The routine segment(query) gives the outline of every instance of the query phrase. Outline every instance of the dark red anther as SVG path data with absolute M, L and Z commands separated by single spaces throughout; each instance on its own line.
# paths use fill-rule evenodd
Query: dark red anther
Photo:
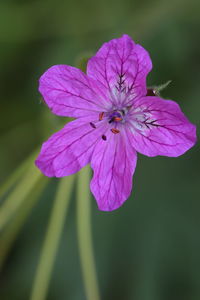
M 89 125 L 90 123 L 91 127 L 95 129 L 96 127 L 94 123 L 90 122 Z
M 104 112 L 101 112 L 99 115 L 99 121 L 101 121 L 102 120 L 104 116 Z
M 104 135 L 102 135 L 102 138 L 105 142 L 107 139 L 108 138 Z
M 120 132 L 118 129 L 114 128 L 112 128 L 111 131 L 112 133 L 116 134 Z

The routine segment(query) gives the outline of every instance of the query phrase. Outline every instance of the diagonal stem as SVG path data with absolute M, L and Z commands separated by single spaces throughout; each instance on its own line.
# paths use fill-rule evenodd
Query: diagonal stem
M 91 213 L 90 202 L 91 198 L 90 196 L 89 185 L 90 175 L 88 166 L 80 171 L 78 178 L 78 184 L 77 191 L 78 189 L 77 202 L 77 227 L 79 248 L 81 264 L 86 294 L 87 300 L 100 300 L 99 291 L 96 272 L 95 268 L 95 264 L 92 244 L 91 221 Z
M 42 175 L 33 164 L 30 164 L 30 165 L 29 169 L 25 172 L 24 172 L 23 176 L 19 181 L 15 187 L 3 202 L 0 208 L 0 231 L 4 229 L 6 226 L 12 219 L 23 205 L 24 201 L 26 201 L 27 197 L 31 191 L 40 179 L 41 179 Z
M 43 246 L 41 252 L 39 263 L 37 268 L 34 282 L 31 295 L 31 300 L 42 300 L 46 299 L 47 294 L 53 268 L 53 267 L 63 228 L 67 212 L 72 189 L 75 177 L 74 175 L 64 178 L 60 180 L 52 211 L 50 218 L 48 227 Z
M 49 178 L 43 176 L 35 185 L 29 193 L 26 199 L 23 204 L 23 209 L 20 209 L 18 212 L 7 225 L 4 229 L 0 236 L 0 269 L 1 269 L 11 248 L 21 229 L 26 221 L 34 206 L 35 206 L 48 182 L 49 182 Z
M 37 152 L 35 150 L 34 152 L 30 154 L 30 156 L 23 161 L 20 165 L 20 166 L 15 169 L 12 173 L 6 180 L 5 182 L 1 183 L 0 188 L 0 198 L 9 191 L 14 184 L 18 181 L 28 168 L 29 166 L 33 164 L 34 159 Z

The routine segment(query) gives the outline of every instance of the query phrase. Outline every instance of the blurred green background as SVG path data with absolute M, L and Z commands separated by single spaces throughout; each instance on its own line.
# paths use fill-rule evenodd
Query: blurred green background
M 52 65 L 59 64 L 75 65 L 77 61 L 84 53 L 95 52 L 104 42 L 127 33 L 137 42 L 143 45 L 150 53 L 154 67 L 148 78 L 149 86 L 159 84 L 171 79 L 172 83 L 163 93 L 164 97 L 177 101 L 192 123 L 199 125 L 200 107 L 199 91 L 200 73 L 200 1 L 165 1 L 157 0 L 149 1 L 133 0 L 87 1 L 75 0 L 68 1 L 0 0 L 0 64 L 1 106 L 0 131 L 0 180 L 2 184 L 26 158 L 33 151 L 67 119 L 51 115 L 47 107 L 43 105 L 38 90 L 38 79 L 43 72 Z M 101 299 L 106 300 L 200 300 L 200 174 L 199 169 L 200 157 L 199 144 L 177 159 L 164 157 L 148 158 L 139 154 L 137 168 L 133 179 L 134 186 L 132 195 L 124 205 L 116 211 L 109 213 L 98 211 L 95 200 L 91 198 L 92 212 L 92 230 L 95 256 Z M 39 257 L 59 179 L 50 179 L 18 234 L 13 240 L 12 245 L 7 253 L 0 275 L 0 300 L 25 300 L 29 299 Z M 78 252 L 76 225 L 76 190 L 74 188 L 68 214 L 52 277 L 47 299 L 52 300 L 86 300 Z M 23 212 L 23 205 L 19 210 Z

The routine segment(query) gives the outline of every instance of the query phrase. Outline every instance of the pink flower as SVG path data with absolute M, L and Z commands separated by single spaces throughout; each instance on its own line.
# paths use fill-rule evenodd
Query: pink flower
M 121 38 L 112 40 L 102 46 L 95 56 L 89 60 L 87 68 L 87 75 L 78 69 L 67 65 L 56 65 L 47 70 L 40 78 L 39 90 L 47 104 L 55 115 L 73 117 L 77 119 L 65 125 L 63 129 L 51 136 L 43 145 L 36 162 L 37 167 L 48 177 L 63 177 L 77 172 L 90 162 L 94 173 L 91 183 L 91 189 L 100 210 L 110 211 L 119 208 L 129 196 L 132 188 L 132 177 L 136 166 L 137 152 L 151 157 L 159 155 L 174 157 L 180 156 L 193 146 L 196 140 L 196 129 L 183 114 L 178 104 L 170 100 L 165 100 L 155 96 L 147 96 L 146 76 L 153 67 L 148 53 L 144 48 L 137 44 L 127 35 L 123 35 Z

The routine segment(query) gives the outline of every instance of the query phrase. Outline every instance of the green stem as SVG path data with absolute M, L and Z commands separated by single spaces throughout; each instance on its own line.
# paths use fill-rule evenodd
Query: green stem
M 96 272 L 95 268 L 95 264 L 92 244 L 91 221 L 91 215 L 90 200 L 91 200 L 89 188 L 90 175 L 88 167 L 86 167 L 80 171 L 78 178 L 78 184 L 77 191 L 78 189 L 77 202 L 77 224 L 78 238 L 80 257 L 83 276 L 84 283 L 87 299 L 88 300 L 100 300 L 99 291 Z
M 41 172 L 34 166 L 34 163 L 31 163 L 31 166 L 23 176 L 22 178 L 13 190 L 7 197 L 3 202 L 0 208 L 0 232 L 15 215 L 22 206 L 23 202 L 27 200 L 26 199 L 32 189 L 38 181 L 42 176 Z
M 41 252 L 39 263 L 37 268 L 34 282 L 31 295 L 31 300 L 42 300 L 46 299 L 47 294 L 53 268 L 54 263 L 62 232 L 67 212 L 73 184 L 75 176 L 70 176 L 60 180 L 52 211 L 49 222 L 45 238 Z
M 23 209 L 20 210 L 20 211 L 5 228 L 5 229 L 0 236 L 0 269 L 1 269 L 6 258 L 12 245 L 20 231 L 27 219 L 33 207 L 37 202 L 40 198 L 40 196 L 50 179 L 46 177 L 42 177 L 40 181 L 36 184 L 30 192 L 23 205 Z
M 21 163 L 19 167 L 17 167 L 7 179 L 6 181 L 1 184 L 0 189 L 0 198 L 15 184 L 24 173 L 26 169 L 27 169 L 29 165 L 34 164 L 34 162 L 33 162 L 37 152 L 35 150 L 30 156 Z

